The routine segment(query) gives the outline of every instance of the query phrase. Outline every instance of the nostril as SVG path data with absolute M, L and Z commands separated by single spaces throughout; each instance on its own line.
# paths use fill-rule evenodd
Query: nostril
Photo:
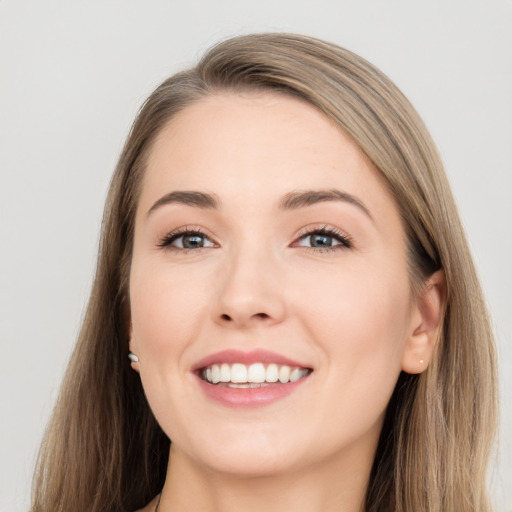
M 253 317 L 251 318 L 267 319 L 271 317 L 268 314 L 264 313 L 257 313 L 251 316 Z M 232 317 L 227 314 L 222 314 L 220 318 L 225 321 L 232 321 L 233 319 Z

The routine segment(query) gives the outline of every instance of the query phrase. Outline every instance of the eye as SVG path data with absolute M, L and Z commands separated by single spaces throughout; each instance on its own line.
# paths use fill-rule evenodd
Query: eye
M 180 250 L 194 250 L 209 247 L 215 247 L 215 245 L 205 234 L 198 230 L 185 228 L 167 234 L 159 243 L 159 247 Z
M 351 248 L 352 244 L 349 237 L 337 230 L 331 228 L 323 227 L 324 228 L 315 229 L 306 233 L 301 235 L 297 242 L 294 243 L 294 246 L 305 247 L 309 248 L 313 250 L 323 252 L 323 251 L 340 250 Z

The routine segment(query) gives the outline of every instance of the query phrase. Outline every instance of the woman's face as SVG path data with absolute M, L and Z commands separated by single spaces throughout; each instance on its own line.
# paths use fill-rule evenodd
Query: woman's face
M 130 280 L 131 324 L 130 349 L 140 357 L 138 367 L 147 398 L 160 425 L 173 442 L 173 450 L 195 463 L 219 472 L 258 475 L 373 457 L 385 409 L 399 375 L 409 339 L 414 329 L 404 234 L 397 208 L 381 177 L 354 143 L 315 108 L 297 99 L 273 93 L 224 94 L 214 95 L 187 107 L 161 131 L 150 155 L 138 205 Z

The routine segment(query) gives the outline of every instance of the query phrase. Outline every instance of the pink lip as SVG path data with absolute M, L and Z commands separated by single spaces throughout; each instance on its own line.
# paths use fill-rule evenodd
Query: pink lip
M 194 365 L 192 369 L 197 379 L 198 384 L 207 397 L 225 406 L 239 408 L 250 408 L 264 406 L 291 395 L 309 379 L 309 375 L 297 381 L 284 384 L 278 382 L 269 384 L 265 386 L 256 388 L 232 388 L 225 386 L 211 384 L 201 379 L 199 374 L 201 369 L 215 364 L 228 363 L 226 364 L 240 363 L 248 365 L 259 362 L 266 364 L 271 363 L 303 368 L 309 368 L 305 364 L 272 352 L 260 349 L 247 352 L 236 350 L 226 350 L 207 356 Z
M 279 383 L 274 383 L 264 387 L 256 388 L 233 388 L 211 384 L 203 380 L 197 375 L 197 380 L 201 388 L 207 397 L 225 406 L 239 408 L 251 408 L 265 406 L 277 401 L 290 395 L 294 392 L 308 380 L 309 375 L 295 382 L 283 384 Z
M 192 372 L 216 364 L 220 364 L 225 363 L 230 364 L 239 363 L 247 365 L 256 363 L 286 365 L 294 367 L 308 368 L 308 366 L 284 356 L 267 350 L 259 349 L 247 352 L 232 349 L 228 349 L 207 356 L 201 360 L 192 367 Z

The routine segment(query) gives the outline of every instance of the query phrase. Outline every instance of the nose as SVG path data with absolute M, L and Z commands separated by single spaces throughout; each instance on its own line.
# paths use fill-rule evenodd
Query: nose
M 240 254 L 230 259 L 219 279 L 218 293 L 214 313 L 214 320 L 225 327 L 246 329 L 264 325 L 268 326 L 277 324 L 283 321 L 286 315 L 285 291 L 282 281 L 282 276 L 278 269 L 278 266 L 269 255 L 262 251 L 258 254 Z

